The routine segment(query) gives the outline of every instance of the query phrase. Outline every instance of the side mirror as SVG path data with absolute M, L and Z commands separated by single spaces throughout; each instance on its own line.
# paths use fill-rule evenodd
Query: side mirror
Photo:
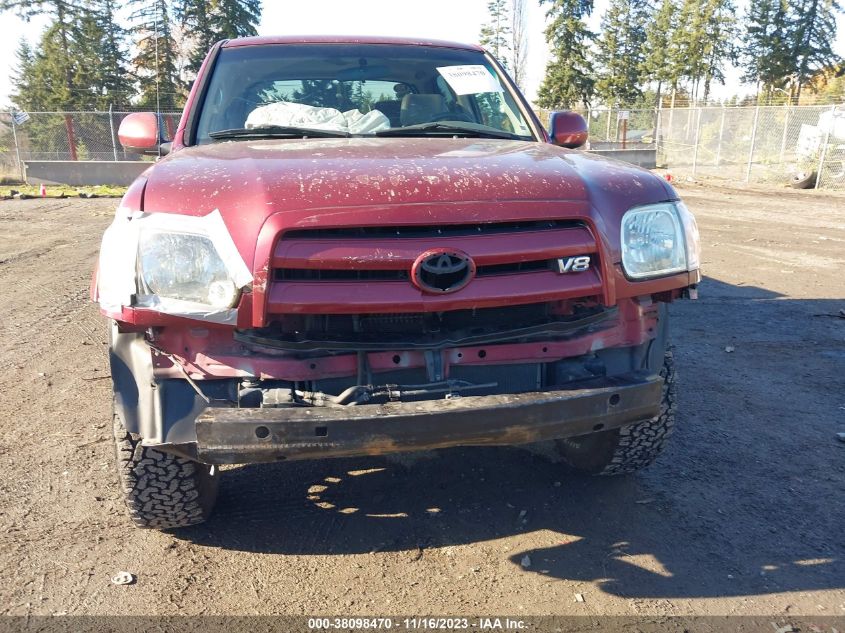
M 550 116 L 550 130 L 551 142 L 556 145 L 572 149 L 581 147 L 586 144 L 588 137 L 588 126 L 586 120 L 580 115 L 574 112 L 568 111 L 560 111 L 558 112 L 552 112 Z
M 140 154 L 155 155 L 166 154 L 169 149 L 169 144 L 162 139 L 159 116 L 151 112 L 142 112 L 128 114 L 121 122 L 118 132 L 119 141 L 127 151 Z

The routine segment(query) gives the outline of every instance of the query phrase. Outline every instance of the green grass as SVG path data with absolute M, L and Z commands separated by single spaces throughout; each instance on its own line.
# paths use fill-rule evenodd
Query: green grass
M 127 188 L 124 186 L 100 185 L 92 186 L 81 186 L 77 187 L 65 185 L 46 185 L 46 193 L 47 197 L 78 197 L 80 193 L 83 193 L 100 197 L 122 197 Z M 0 196 L 7 197 L 14 191 L 33 197 L 40 197 L 40 185 L 16 185 L 14 186 L 4 186 L 0 187 Z

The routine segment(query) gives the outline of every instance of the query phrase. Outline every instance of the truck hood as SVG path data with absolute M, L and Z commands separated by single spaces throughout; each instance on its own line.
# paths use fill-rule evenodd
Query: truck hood
M 633 165 L 543 143 L 503 140 L 436 138 L 351 138 L 220 142 L 178 150 L 146 171 L 143 211 L 204 215 L 218 208 L 248 266 L 262 225 L 271 215 L 282 214 L 285 227 L 328 227 L 339 224 L 492 222 L 528 218 L 533 201 L 560 201 L 555 218 L 591 216 L 600 232 L 614 244 L 620 215 L 631 206 L 675 198 L 673 190 L 661 179 Z M 547 204 L 539 216 L 549 217 Z

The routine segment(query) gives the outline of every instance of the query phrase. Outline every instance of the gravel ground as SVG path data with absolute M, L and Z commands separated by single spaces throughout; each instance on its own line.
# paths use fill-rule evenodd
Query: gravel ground
M 651 469 L 621 480 L 573 477 L 537 449 L 459 449 L 391 459 L 367 458 L 230 468 L 225 472 L 217 512 L 209 524 L 173 533 L 135 530 L 128 522 L 115 482 L 105 324 L 88 300 L 88 286 L 101 235 L 117 203 L 113 200 L 7 201 L 0 208 L 0 614 L 544 614 L 845 616 L 845 446 L 835 435 L 845 430 L 845 317 L 845 195 L 690 184 L 679 187 L 702 226 L 705 276 L 700 300 L 677 303 L 671 307 L 680 392 L 679 426 L 668 451 Z M 136 584 L 118 587 L 109 581 L 121 569 L 137 574 Z

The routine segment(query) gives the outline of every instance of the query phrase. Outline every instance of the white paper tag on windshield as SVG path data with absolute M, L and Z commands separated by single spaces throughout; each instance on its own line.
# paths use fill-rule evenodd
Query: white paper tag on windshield
M 478 93 L 503 92 L 503 89 L 496 78 L 482 65 L 459 65 L 459 66 L 437 67 L 438 71 L 457 95 L 462 95 Z

